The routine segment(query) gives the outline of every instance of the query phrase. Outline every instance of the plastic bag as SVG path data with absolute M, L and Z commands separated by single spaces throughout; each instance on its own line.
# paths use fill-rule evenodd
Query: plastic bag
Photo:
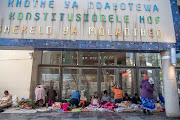
M 18 103 L 17 96 L 15 94 L 13 97 L 12 95 L 12 100 L 13 104 L 11 105 L 16 106 L 18 105 Z
M 131 104 L 129 108 L 130 109 L 135 109 L 133 110 L 138 109 L 139 109 L 138 105 L 135 104 Z

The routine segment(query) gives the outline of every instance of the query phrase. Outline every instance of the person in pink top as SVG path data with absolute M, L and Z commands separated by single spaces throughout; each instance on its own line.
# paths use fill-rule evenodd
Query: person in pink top
M 43 106 L 45 103 L 45 94 L 46 96 L 45 90 L 43 85 L 38 85 L 35 89 L 35 96 L 36 104 L 40 106 Z
M 95 94 L 92 98 L 91 101 L 91 105 L 98 106 L 100 105 L 100 99 L 96 91 Z

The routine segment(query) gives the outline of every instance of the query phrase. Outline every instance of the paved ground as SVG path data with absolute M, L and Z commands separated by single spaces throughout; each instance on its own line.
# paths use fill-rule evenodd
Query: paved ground
M 144 115 L 144 114 L 139 112 L 137 113 L 123 113 L 105 112 L 42 112 L 37 112 L 39 113 L 29 114 L 6 114 L 0 113 L 0 120 L 72 120 L 76 119 L 83 120 L 144 120 L 142 119 L 149 120 L 180 120 L 180 118 L 167 118 L 164 113 L 154 113 L 154 115 L 148 116 Z

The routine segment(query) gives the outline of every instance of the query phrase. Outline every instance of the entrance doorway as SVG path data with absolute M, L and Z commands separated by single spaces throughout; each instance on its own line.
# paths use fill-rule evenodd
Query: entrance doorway
M 117 80 L 116 76 L 115 72 L 116 74 L 116 69 L 101 69 L 101 92 L 102 94 L 104 90 L 107 90 L 109 96 L 113 98 L 114 93 L 113 93 L 112 89 L 115 83 L 116 83 L 116 78 Z
M 90 100 L 90 97 L 95 94 L 93 93 L 98 91 L 97 83 L 98 84 L 97 80 L 98 78 L 97 69 L 93 68 L 63 68 L 63 69 L 62 76 L 63 74 L 62 83 L 63 88 L 62 91 L 62 99 L 65 99 L 70 98 L 70 97 L 74 91 L 78 90 L 80 91 L 82 96 L 86 96 L 87 100 Z
M 101 69 L 101 92 L 102 94 L 104 90 L 107 90 L 109 95 L 109 96 L 113 97 L 114 95 L 114 94 L 112 90 L 115 84 L 120 84 L 121 88 L 123 91 L 123 92 L 133 96 L 135 92 L 135 84 L 134 69 L 119 68 L 117 69 Z
M 39 82 L 41 85 L 45 85 L 46 87 L 46 92 L 47 92 L 50 86 L 54 86 L 53 87 L 56 91 L 57 92 L 57 96 L 56 99 L 60 99 L 59 82 L 60 82 L 59 80 L 60 76 L 60 72 L 58 67 L 40 67 L 40 72 L 39 76 L 40 80 Z

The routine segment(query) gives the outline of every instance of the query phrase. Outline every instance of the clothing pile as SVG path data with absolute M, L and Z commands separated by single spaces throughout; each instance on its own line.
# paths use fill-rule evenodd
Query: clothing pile
M 86 107 L 93 108 L 99 108 L 100 106 L 101 105 L 96 105 L 92 104 L 94 105 L 90 104 L 90 105 Z
M 99 111 L 97 110 L 101 107 L 98 105 L 94 105 L 90 104 L 90 105 L 84 108 L 83 110 L 84 112 L 93 111 Z
M 85 108 L 81 111 L 85 112 L 96 111 L 107 111 L 107 109 L 105 108 L 92 108 L 88 106 L 88 107 Z
M 74 109 L 70 110 L 73 112 L 81 112 L 82 111 L 82 107 Z
M 100 107 L 104 108 L 108 108 L 112 109 L 116 107 L 115 105 L 109 102 L 108 102 Z
M 52 106 L 51 109 L 51 111 L 71 111 L 71 108 L 68 103 L 55 102 Z
M 64 105 L 60 102 L 56 102 L 52 105 L 51 109 L 58 110 L 56 109 L 61 109 L 61 105 Z
M 72 110 L 68 103 L 55 102 L 52 106 L 51 109 L 51 111 L 65 111 L 80 112 L 82 111 L 83 112 L 95 111 L 102 112 L 106 112 L 104 111 L 111 112 L 131 112 L 142 111 L 142 107 L 139 105 L 135 104 L 131 104 L 131 103 L 127 101 L 123 101 L 123 102 L 116 104 L 116 105 L 112 103 L 108 102 L 103 105 L 93 105 L 91 104 L 83 109 L 82 107 L 73 109 Z
M 165 112 L 165 108 L 163 104 L 157 103 L 155 103 L 156 107 L 155 113 L 156 112 Z
M 107 103 L 101 106 L 101 108 L 105 108 L 109 111 L 113 111 L 115 107 L 116 108 L 119 106 L 116 106 L 116 105 L 109 102 L 107 102 Z
M 127 109 L 130 107 L 130 103 L 128 101 L 124 101 L 120 103 L 115 104 L 119 107 L 123 107 L 122 106 Z
M 19 108 L 24 109 L 31 109 L 35 108 L 35 102 L 31 99 L 22 99 L 19 103 Z
M 99 112 L 107 111 L 111 112 L 115 110 L 113 109 L 118 107 L 116 105 L 109 102 L 108 102 L 103 105 L 89 105 L 89 106 L 84 108 L 83 110 L 84 112 L 93 111 L 101 111 Z
M 141 106 L 136 104 L 132 104 L 127 101 L 123 101 L 123 102 L 117 104 L 115 104 L 119 107 L 115 109 L 115 112 L 132 112 L 141 111 L 142 110 Z
M 70 111 L 70 109 L 68 109 L 69 104 L 68 103 L 64 103 L 62 106 L 62 108 L 65 112 L 66 110 Z
M 96 111 L 102 111 L 103 109 L 103 112 L 105 108 L 102 109 L 100 105 L 98 104 L 91 104 L 89 105 L 83 109 L 83 112 Z

